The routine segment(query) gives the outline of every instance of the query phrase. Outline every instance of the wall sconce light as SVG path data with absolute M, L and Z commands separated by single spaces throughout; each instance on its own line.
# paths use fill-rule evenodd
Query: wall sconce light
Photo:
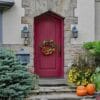
M 24 26 L 21 32 L 21 38 L 24 38 L 24 44 L 26 47 L 29 43 L 29 30 L 27 26 Z
M 78 30 L 75 24 L 74 26 L 73 24 L 72 29 L 72 37 L 76 39 L 77 37 L 78 39 Z

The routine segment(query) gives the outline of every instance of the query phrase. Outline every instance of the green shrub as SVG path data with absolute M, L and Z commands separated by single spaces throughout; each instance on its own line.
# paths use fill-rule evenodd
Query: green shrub
M 99 91 L 100 91 L 100 67 L 97 67 L 95 71 L 95 72 L 91 77 L 92 82 L 96 85 L 96 90 Z
M 93 46 L 94 42 L 88 42 L 83 44 L 83 48 L 87 49 L 88 50 L 93 49 Z
M 18 60 L 17 60 L 15 55 L 13 51 L 5 49 L 6 48 L 0 48 L 0 98 L 6 98 L 6 100 L 8 100 L 10 97 L 10 100 L 23 100 L 23 98 L 29 94 L 34 85 L 34 81 L 33 78 L 37 76 L 33 74 L 28 71 L 26 67 L 20 64 Z
M 85 48 L 89 54 L 95 58 L 95 61 L 97 66 L 100 65 L 100 41 L 93 41 L 95 42 L 90 42 L 84 43 L 83 48 Z
M 96 41 L 94 42 L 90 42 L 84 43 L 83 48 L 85 48 L 91 55 L 96 56 L 94 57 L 100 56 L 100 41 Z

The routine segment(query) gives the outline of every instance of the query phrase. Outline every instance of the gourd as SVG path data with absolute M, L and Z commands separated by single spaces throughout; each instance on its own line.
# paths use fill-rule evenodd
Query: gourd
M 93 95 L 95 91 L 95 85 L 93 84 L 89 84 L 86 86 L 87 92 L 89 95 Z
M 79 96 L 83 96 L 87 95 L 87 90 L 85 86 L 78 86 L 76 90 L 76 94 Z

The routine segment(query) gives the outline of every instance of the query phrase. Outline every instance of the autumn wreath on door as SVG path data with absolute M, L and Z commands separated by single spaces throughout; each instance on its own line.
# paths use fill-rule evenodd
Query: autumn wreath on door
M 54 53 L 56 50 L 56 45 L 54 41 L 52 40 L 45 40 L 41 43 L 40 47 L 42 54 L 46 56 L 54 54 Z

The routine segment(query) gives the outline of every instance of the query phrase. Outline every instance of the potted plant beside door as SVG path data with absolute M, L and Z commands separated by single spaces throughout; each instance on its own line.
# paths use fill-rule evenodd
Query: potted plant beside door
M 81 85 L 85 86 L 90 83 L 91 83 L 91 82 L 90 78 L 93 73 L 95 69 L 94 63 L 93 65 L 91 61 L 91 65 L 90 63 L 90 60 L 87 54 L 86 55 L 84 51 L 84 53 L 80 53 L 76 56 L 78 57 L 75 57 L 75 60 L 68 73 L 68 81 L 71 85 L 71 83 L 77 86 Z
M 83 47 L 89 54 L 90 55 L 93 57 L 94 57 L 96 67 L 97 66 L 98 66 L 95 71 L 95 72 L 92 76 L 91 78 L 93 82 L 96 86 L 96 91 L 97 89 L 96 95 L 96 99 L 99 100 L 100 100 L 100 41 L 96 41 L 92 42 L 88 42 L 83 45 Z

